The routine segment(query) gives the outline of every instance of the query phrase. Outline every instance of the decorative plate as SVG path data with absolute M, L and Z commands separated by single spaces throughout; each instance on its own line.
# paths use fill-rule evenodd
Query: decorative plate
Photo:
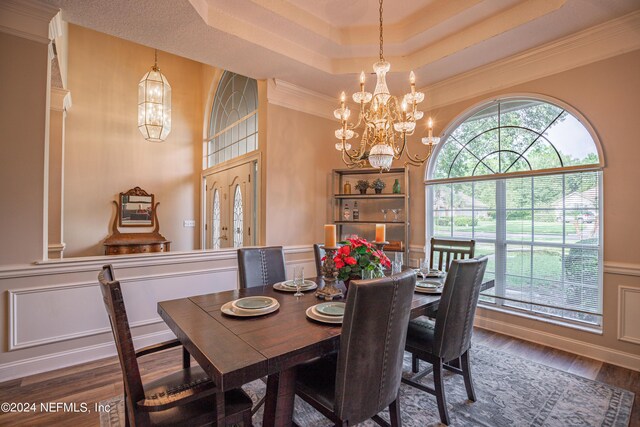
M 326 302 L 315 305 L 315 311 L 323 315 L 330 316 L 337 316 L 341 317 L 344 316 L 345 308 L 345 302 Z
M 275 284 L 274 283 L 273 288 L 276 290 L 286 292 L 296 292 L 296 288 L 293 286 L 289 286 L 285 284 L 287 282 L 280 282 Z M 304 286 L 299 289 L 303 292 L 304 292 L 316 289 L 319 286 L 314 282 L 305 280 L 305 286 Z
M 315 306 L 311 306 L 306 311 L 306 316 L 311 319 L 319 322 L 331 324 L 341 324 L 343 320 L 343 316 L 326 316 L 319 313 L 315 310 Z
M 244 309 L 236 307 L 233 304 L 234 301 L 230 301 L 224 304 L 221 308 L 222 313 L 230 316 L 239 317 L 250 317 L 259 316 L 271 313 L 277 310 L 280 306 L 276 299 L 275 304 L 262 309 Z
M 296 287 L 294 284 L 293 280 L 288 280 L 283 282 L 279 282 L 283 287 L 287 287 L 295 289 Z M 315 282 L 308 280 L 304 280 L 303 285 L 302 284 L 301 288 L 309 287 L 312 287 L 313 285 L 317 286 Z
M 232 302 L 235 308 L 255 310 L 256 309 L 264 309 L 278 302 L 276 300 L 270 297 L 258 296 L 252 296 L 250 297 L 241 298 Z
M 439 281 L 426 279 L 427 280 L 421 280 L 416 283 L 416 287 L 427 289 L 435 289 L 443 286 L 443 283 Z

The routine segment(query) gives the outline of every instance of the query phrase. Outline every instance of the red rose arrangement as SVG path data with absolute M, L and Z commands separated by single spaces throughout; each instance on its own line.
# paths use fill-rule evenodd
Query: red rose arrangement
M 384 277 L 383 268 L 391 268 L 391 263 L 388 257 L 381 251 L 377 249 L 369 242 L 365 239 L 355 236 L 353 236 L 342 243 L 343 245 L 336 253 L 333 259 L 338 272 L 338 279 L 345 280 L 356 278 L 362 278 L 364 270 L 372 272 L 371 277 Z

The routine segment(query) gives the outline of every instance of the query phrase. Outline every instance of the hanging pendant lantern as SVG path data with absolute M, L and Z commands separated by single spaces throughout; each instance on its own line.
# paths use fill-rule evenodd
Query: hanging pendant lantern
M 138 92 L 138 128 L 146 140 L 154 142 L 161 142 L 166 139 L 171 130 L 171 87 L 166 78 L 160 71 L 157 65 L 157 49 L 155 55 L 155 63 L 151 70 L 143 76 L 139 83 Z

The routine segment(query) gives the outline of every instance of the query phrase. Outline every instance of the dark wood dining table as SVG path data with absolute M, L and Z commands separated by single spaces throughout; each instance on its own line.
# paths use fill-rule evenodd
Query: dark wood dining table
M 234 389 L 259 378 L 268 377 L 263 426 L 292 426 L 296 365 L 338 351 L 341 325 L 320 323 L 305 317 L 307 308 L 321 302 L 311 290 L 299 298 L 290 293 L 275 290 L 270 286 L 227 291 L 167 301 L 158 302 L 158 313 L 193 357 L 222 391 Z M 233 317 L 221 313 L 221 306 L 229 301 L 248 296 L 268 296 L 277 299 L 280 305 L 279 310 L 266 315 L 254 317 Z M 411 310 L 411 319 L 436 310 L 441 295 L 414 292 Z M 322 278 L 310 278 L 320 286 L 324 286 Z M 483 290 L 493 286 L 492 281 L 483 284 Z

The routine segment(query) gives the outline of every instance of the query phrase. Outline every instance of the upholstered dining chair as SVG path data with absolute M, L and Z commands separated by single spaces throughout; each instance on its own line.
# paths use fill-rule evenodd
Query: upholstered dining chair
M 482 282 L 487 263 L 487 256 L 479 259 L 457 260 L 452 261 L 444 286 L 435 321 L 424 317 L 420 317 L 409 322 L 405 349 L 420 360 L 426 361 L 433 365 L 434 383 L 435 388 L 429 388 L 416 381 L 430 371 L 425 371 L 409 379 L 403 378 L 403 382 L 436 396 L 437 404 L 442 423 L 449 425 L 449 418 L 442 375 L 444 369 L 462 375 L 469 400 L 476 401 L 471 373 L 469 356 L 474 318 Z M 417 362 L 414 366 L 414 372 L 418 370 Z
M 313 245 L 316 270 L 316 276 L 321 278 L 322 274 L 322 259 L 325 255 L 325 251 L 323 248 L 323 244 L 319 244 L 317 243 Z
M 181 426 L 230 424 L 242 422 L 246 426 L 251 426 L 251 399 L 244 391 L 238 389 L 222 393 L 200 367 L 190 367 L 143 385 L 137 358 L 180 345 L 177 339 L 135 351 L 121 289 L 120 282 L 113 280 L 113 268 L 107 264 L 97 276 L 110 322 L 123 375 L 126 426 Z
M 246 288 L 272 285 L 279 282 L 286 280 L 286 273 L 283 248 L 280 246 L 270 246 L 272 247 L 250 248 L 244 248 L 238 249 L 237 257 L 239 270 L 239 286 L 241 289 Z
M 338 426 L 354 425 L 370 418 L 382 425 L 390 425 L 376 414 L 388 407 L 392 426 L 401 426 L 399 392 L 406 332 L 416 280 L 415 273 L 410 269 L 397 274 L 380 279 L 352 281 L 349 287 L 338 353 L 300 366 L 297 370 L 296 381 L 296 394 L 307 402 Z
M 458 259 L 469 259 L 474 257 L 475 244 L 475 240 L 449 240 L 432 238 L 430 242 L 430 268 L 434 269 L 434 262 L 435 256 L 437 253 L 438 263 L 437 270 L 448 271 L 451 261 Z

